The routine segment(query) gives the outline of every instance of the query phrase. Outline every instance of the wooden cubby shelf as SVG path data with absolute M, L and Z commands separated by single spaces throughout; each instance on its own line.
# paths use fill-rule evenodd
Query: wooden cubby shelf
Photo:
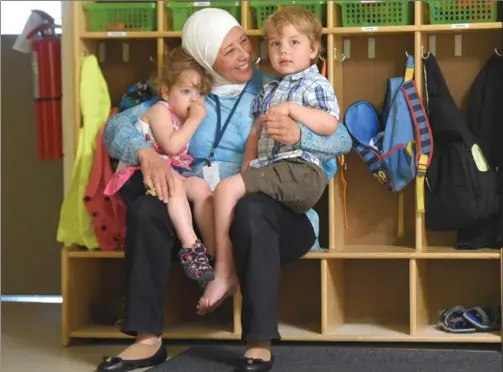
M 320 242 L 326 249 L 310 252 L 301 259 L 283 269 L 277 309 L 282 339 L 301 341 L 450 342 L 501 342 L 501 332 L 469 334 L 448 334 L 436 328 L 439 310 L 457 305 L 482 306 L 501 301 L 501 251 L 491 249 L 455 250 L 455 233 L 426 231 L 423 216 L 415 207 L 415 187 L 413 182 L 404 192 L 404 235 L 398 238 L 398 195 L 389 192 L 373 178 L 360 158 L 351 152 L 316 208 L 320 216 Z M 472 82 L 495 48 L 500 48 L 502 43 L 502 22 L 494 22 L 453 25 L 428 24 L 428 3 L 416 0 L 411 6 L 413 13 L 411 25 L 402 26 L 342 27 L 340 5 L 328 0 L 323 19 L 323 39 L 328 78 L 334 85 L 342 115 L 349 105 L 358 100 L 368 100 L 380 108 L 384 100 L 387 78 L 404 74 L 405 53 L 414 55 L 416 87 L 423 94 L 422 54 L 429 51 L 430 36 L 435 35 L 435 54 L 455 101 L 462 108 Z M 72 128 L 75 145 L 81 120 L 79 108 L 79 74 L 81 57 L 86 53 L 101 54 L 100 66 L 107 81 L 113 106 L 118 105 L 121 95 L 138 80 L 154 76 L 161 71 L 166 50 L 180 43 L 181 32 L 172 29 L 172 18 L 163 1 L 156 1 L 157 29 L 149 32 L 89 32 L 82 0 L 64 3 L 65 16 L 71 17 L 70 28 L 63 31 L 72 40 L 73 70 L 73 92 L 64 97 L 73 109 L 64 124 Z M 93 303 L 124 296 L 124 255 L 122 251 L 107 252 L 65 245 L 62 250 L 62 290 L 63 296 L 62 343 L 66 345 L 73 339 L 128 338 L 119 331 L 119 325 L 98 325 L 92 310 Z M 241 299 L 239 294 L 226 301 L 215 313 L 202 317 L 196 315 L 196 304 L 201 292 L 200 288 L 186 279 L 178 266 L 174 264 L 168 285 L 164 316 L 166 339 L 240 340 L 240 319 Z M 249 1 L 241 1 L 240 22 L 258 49 L 262 34 L 256 25 L 254 13 Z M 462 56 L 454 56 L 455 34 L 462 35 Z M 270 71 L 267 60 L 263 58 L 258 68 Z M 375 54 L 369 55 L 369 38 L 373 39 Z M 126 59 L 124 48 L 129 51 Z

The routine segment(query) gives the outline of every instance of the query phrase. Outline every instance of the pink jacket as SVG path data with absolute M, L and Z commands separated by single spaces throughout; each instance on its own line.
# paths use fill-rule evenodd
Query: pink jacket
M 94 160 L 89 181 L 85 193 L 84 202 L 89 213 L 92 217 L 95 235 L 102 251 L 120 250 L 124 249 L 124 244 L 126 232 L 125 222 L 126 208 L 122 201 L 118 195 L 111 198 L 105 196 L 104 191 L 105 187 L 114 174 L 112 170 L 108 153 L 103 143 L 102 138 L 104 129 L 103 125 L 96 139 L 96 147 Z

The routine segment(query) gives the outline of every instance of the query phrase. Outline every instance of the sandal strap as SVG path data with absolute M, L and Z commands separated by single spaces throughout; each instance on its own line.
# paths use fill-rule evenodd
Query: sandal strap
M 474 307 L 467 310 L 463 315 L 463 319 L 470 323 L 475 328 L 480 331 L 484 331 L 497 330 L 501 329 L 501 307 L 498 305 L 490 305 L 485 307 Z
M 454 307 L 440 311 L 440 319 L 438 323 L 438 327 L 446 332 L 451 333 L 474 333 L 477 331 L 472 324 L 467 321 L 463 318 L 463 314 L 465 314 L 467 310 L 462 306 L 454 306 Z

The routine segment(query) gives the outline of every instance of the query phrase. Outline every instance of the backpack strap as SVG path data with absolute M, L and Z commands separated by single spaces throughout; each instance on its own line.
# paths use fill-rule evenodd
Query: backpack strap
M 390 189 L 389 181 L 385 173 L 381 169 L 382 165 L 381 163 L 381 159 L 376 153 L 370 146 L 365 146 L 360 143 L 356 141 L 357 144 L 354 146 L 354 150 L 359 154 L 372 174 L 378 181 L 381 184 L 386 186 Z
M 415 157 L 416 159 L 416 199 L 418 211 L 422 213 L 425 211 L 424 200 L 424 184 L 427 169 L 430 163 L 433 152 L 433 140 L 428 118 L 421 100 L 418 93 L 414 80 L 410 80 L 403 84 L 402 89 L 408 105 L 414 125 L 416 133 L 416 146 L 417 148 Z
M 398 224 L 398 232 L 397 234 L 398 238 L 402 238 L 405 234 L 405 222 L 404 199 L 404 195 L 402 190 L 398 194 L 398 216 L 397 220 Z M 404 92 L 406 98 L 408 97 L 403 89 L 403 84 L 413 83 L 414 71 L 414 56 L 406 53 L 406 66 L 404 76 L 404 82 L 402 85 L 402 92 Z M 411 151 L 411 149 L 408 145 L 408 150 Z

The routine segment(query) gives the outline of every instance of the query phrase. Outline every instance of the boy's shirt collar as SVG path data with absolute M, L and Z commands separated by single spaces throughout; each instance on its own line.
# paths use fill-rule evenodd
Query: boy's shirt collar
M 297 81 L 303 78 L 307 75 L 313 74 L 314 73 L 319 74 L 319 70 L 316 64 L 312 64 L 312 65 L 305 69 L 299 72 L 288 75 L 287 75 L 282 78 L 279 76 L 276 77 L 272 80 L 266 84 L 265 88 L 269 87 L 272 84 L 278 84 L 282 82 L 283 81 L 290 81 L 292 82 Z

